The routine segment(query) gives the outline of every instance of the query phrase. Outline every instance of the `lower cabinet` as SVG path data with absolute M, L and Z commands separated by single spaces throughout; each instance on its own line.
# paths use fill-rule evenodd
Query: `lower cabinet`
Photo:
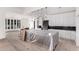
M 73 40 L 76 40 L 76 32 L 74 31 L 69 31 L 59 30 L 59 37 L 62 38 Z
M 76 31 L 63 30 L 50 29 L 51 30 L 53 30 L 59 32 L 59 37 L 62 38 L 73 40 L 76 40 Z

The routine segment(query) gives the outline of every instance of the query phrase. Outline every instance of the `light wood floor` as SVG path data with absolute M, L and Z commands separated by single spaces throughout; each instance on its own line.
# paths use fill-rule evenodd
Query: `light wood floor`
M 12 32 L 14 33 L 9 33 L 5 39 L 1 40 L 0 41 L 0 50 L 3 51 L 47 51 L 46 47 L 44 46 L 45 47 L 40 46 L 42 45 L 32 44 L 29 42 L 24 41 L 20 40 L 20 36 L 19 38 L 18 33 L 16 33 Z
M 35 44 L 31 44 L 27 42 L 25 42 L 19 39 L 18 33 L 12 33 L 8 35 L 5 39 L 1 40 L 0 41 L 0 51 L 48 51 L 47 47 L 46 46 L 38 45 L 36 42 Z M 75 42 L 70 40 L 62 39 L 60 39 L 59 43 L 55 50 L 56 51 L 79 51 L 79 47 L 76 47 Z
M 16 40 L 10 40 L 6 39 L 8 40 L 4 39 L 2 40 L 0 40 L 0 51 L 46 51 L 47 50 L 46 47 L 42 47 L 41 45 L 32 44 L 27 42 L 23 42 L 25 41 L 14 39 Z
M 56 51 L 75 51 L 79 50 L 79 47 L 76 47 L 76 44 L 74 40 L 62 39 L 60 39 L 59 42 L 58 46 L 56 47 Z

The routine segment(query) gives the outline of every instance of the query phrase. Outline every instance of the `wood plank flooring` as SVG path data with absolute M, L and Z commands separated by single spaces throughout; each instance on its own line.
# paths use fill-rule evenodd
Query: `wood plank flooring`
M 0 40 L 0 51 L 48 51 L 47 47 L 46 46 L 42 46 L 42 45 L 36 43 L 32 44 L 28 42 L 25 42 L 19 39 L 19 33 L 17 32 L 8 32 L 10 33 L 6 35 L 8 36 L 4 39 Z M 79 51 L 79 47 L 76 47 L 75 42 L 71 40 L 61 39 L 60 39 L 59 43 L 55 50 L 56 51 Z

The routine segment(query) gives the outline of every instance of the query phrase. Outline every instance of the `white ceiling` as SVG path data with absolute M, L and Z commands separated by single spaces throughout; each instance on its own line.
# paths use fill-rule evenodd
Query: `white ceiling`
M 62 8 L 56 7 L 47 7 L 47 9 L 39 7 L 0 7 L 0 12 L 5 11 L 6 12 L 10 12 L 17 13 L 23 15 L 21 14 L 25 15 L 29 15 L 27 14 L 34 15 L 41 15 L 41 13 L 45 13 L 46 13 L 47 10 L 47 15 L 48 14 L 52 14 L 59 13 L 67 11 L 75 10 L 75 8 L 73 7 L 60 7 Z M 42 12 L 41 11 L 42 9 Z
M 51 15 L 59 13 L 71 11 L 75 11 L 75 7 L 46 7 L 48 8 L 43 8 L 36 11 L 31 12 L 33 13 L 31 14 L 36 15 L 46 14 Z
M 53 7 L 48 7 L 47 10 L 48 15 L 49 14 L 53 14 L 65 12 L 70 11 L 74 11 L 76 9 L 73 7 L 55 7 L 51 8 Z
M 21 14 L 26 14 L 31 13 L 31 12 L 36 10 L 41 8 L 39 7 L 0 7 L 0 12 L 4 11 L 5 12 L 11 12 Z
M 41 9 L 41 7 L 25 7 L 24 10 L 24 14 L 30 13 L 39 9 Z

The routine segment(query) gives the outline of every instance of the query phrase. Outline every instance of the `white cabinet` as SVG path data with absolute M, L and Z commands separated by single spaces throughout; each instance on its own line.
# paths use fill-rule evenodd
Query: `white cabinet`
M 72 40 L 76 40 L 76 32 L 74 31 L 62 30 L 52 29 L 48 29 L 51 30 L 59 32 L 59 37 Z
M 63 31 L 59 30 L 59 37 L 68 39 L 73 40 L 77 39 L 76 38 L 76 32 L 74 31 L 69 31 L 61 30 Z
M 53 15 L 48 15 L 49 23 L 50 26 L 75 26 L 76 22 L 75 24 L 75 12 L 72 12 L 68 13 L 61 14 Z

